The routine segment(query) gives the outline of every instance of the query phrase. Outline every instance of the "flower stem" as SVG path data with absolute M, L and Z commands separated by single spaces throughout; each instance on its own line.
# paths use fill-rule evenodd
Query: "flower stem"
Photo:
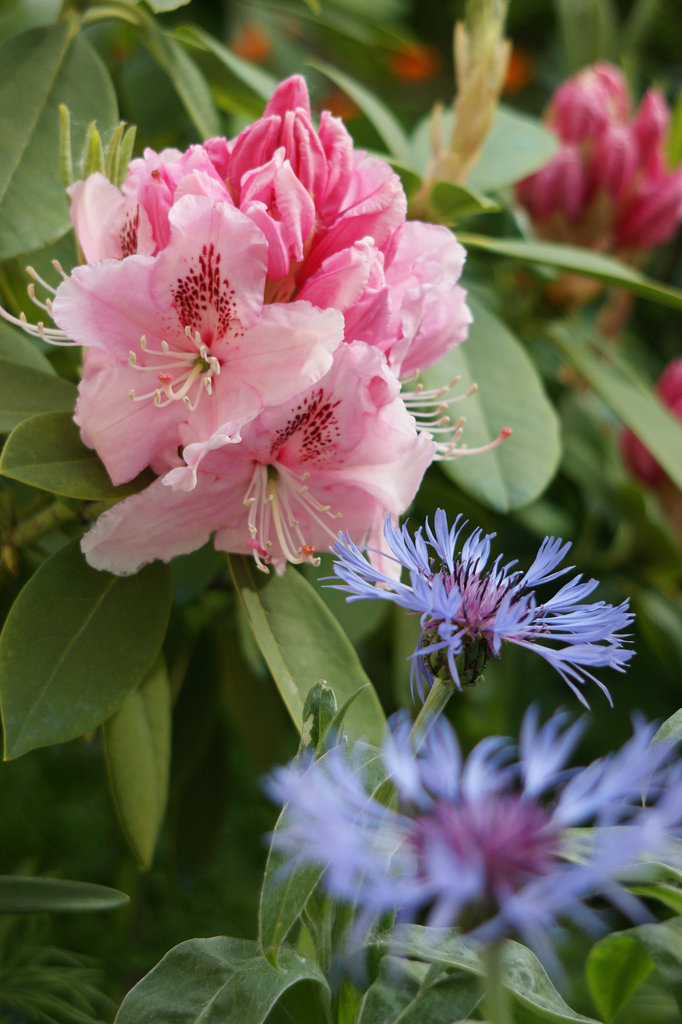
M 509 995 L 504 983 L 504 971 L 503 967 L 504 953 L 504 946 L 502 942 L 497 942 L 484 947 L 481 956 L 485 969 L 483 980 L 485 986 L 482 1003 L 483 1017 L 488 1024 L 513 1024 Z
M 410 739 L 416 748 L 421 744 L 431 723 L 440 715 L 455 690 L 454 684 L 447 682 L 435 677 L 425 701 L 413 725 L 410 735 Z
M 7 539 L 8 545 L 17 549 L 21 549 L 30 546 L 46 534 L 57 528 L 64 523 L 77 518 L 78 512 L 57 500 L 25 520 L 21 521 L 9 535 Z

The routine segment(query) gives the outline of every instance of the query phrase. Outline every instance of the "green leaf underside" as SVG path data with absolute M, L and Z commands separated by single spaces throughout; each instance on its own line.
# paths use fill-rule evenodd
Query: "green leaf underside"
M 139 982 L 125 998 L 115 1019 L 115 1024 L 261 1024 L 284 994 L 296 983 L 307 981 L 319 984 L 324 994 L 328 992 L 327 983 L 319 968 L 313 961 L 300 957 L 291 949 L 283 950 L 279 970 L 272 967 L 261 954 L 254 941 L 223 937 L 188 940 L 170 950 L 155 968 Z
M 654 737 L 654 742 L 661 742 L 665 740 L 672 742 L 678 742 L 682 737 L 682 709 L 680 709 L 664 721 L 657 731 Z
M 113 485 L 102 463 L 94 451 L 85 447 L 80 439 L 79 430 L 69 412 L 49 412 L 21 421 L 10 435 L 0 458 L 0 473 L 23 483 L 64 496 L 86 500 L 111 500 L 121 499 L 138 491 L 153 478 L 150 474 L 143 475 L 135 481 L 119 487 Z
M 165 662 L 160 657 L 140 686 L 126 697 L 120 708 L 104 723 L 103 730 L 106 757 L 111 791 L 119 818 L 130 847 L 143 867 L 148 868 L 151 864 L 167 801 L 171 750 L 171 693 Z
M 73 412 L 77 395 L 76 385 L 62 378 L 0 357 L 0 432 L 11 432 L 20 422 L 47 411 Z
M 452 392 L 463 393 L 473 382 L 480 385 L 476 393 L 450 408 L 453 421 L 460 413 L 466 420 L 462 441 L 471 449 L 493 441 L 503 426 L 511 427 L 514 434 L 493 451 L 441 462 L 442 471 L 463 489 L 494 509 L 505 512 L 530 502 L 544 490 L 556 472 L 560 456 L 559 424 L 534 365 L 510 330 L 471 293 L 467 298 L 474 318 L 467 340 L 422 374 L 425 385 L 430 388 L 442 386 L 455 376 L 462 377 Z
M 647 384 L 617 352 L 609 353 L 609 363 L 601 354 L 589 349 L 584 342 L 571 338 L 566 331 L 554 327 L 550 336 L 563 355 L 596 392 L 613 410 L 623 423 L 633 431 L 678 486 L 682 488 L 682 426 L 661 403 Z
M 100 911 L 116 908 L 128 902 L 128 896 L 123 892 L 107 887 L 84 882 L 49 878 L 41 878 L 0 875 L 0 913 L 15 914 L 22 913 L 83 912 Z
M 571 245 L 513 238 L 498 238 L 458 231 L 458 240 L 467 247 L 489 251 L 499 255 L 508 256 L 527 263 L 546 265 L 599 280 L 608 285 L 621 288 L 639 296 L 682 310 L 682 291 L 658 283 L 614 257 Z
M 0 259 L 5 259 L 40 247 L 64 234 L 71 225 L 59 165 L 59 129 L 58 106 L 62 103 L 69 107 L 75 128 L 73 144 L 75 153 L 81 151 L 86 125 L 97 119 L 99 130 L 105 130 L 117 121 L 117 105 L 112 83 L 102 62 L 82 34 L 72 38 L 72 27 L 63 21 L 55 25 L 34 29 L 4 43 L 0 50 L 0 136 L 3 140 L 3 160 L 0 169 Z
M 478 980 L 464 974 L 443 973 L 430 982 L 427 976 L 431 966 L 417 961 L 401 961 L 393 957 L 387 957 L 382 961 L 380 977 L 367 989 L 360 1003 L 356 1019 L 358 1024 L 450 1024 L 454 1021 L 465 1020 L 480 1002 L 481 993 Z
M 301 731 L 303 706 L 308 690 L 322 678 L 333 688 L 339 705 L 360 688 L 365 687 L 349 708 L 344 720 L 344 730 L 353 738 L 364 738 L 371 742 L 380 743 L 385 724 L 385 717 L 375 690 L 362 667 L 357 654 L 335 619 L 310 584 L 290 565 L 283 576 L 261 574 L 247 556 L 228 556 L 228 563 L 237 592 L 251 630 L 296 727 Z
M 553 1024 L 568 1024 L 573 1021 L 585 1024 L 597 1024 L 594 1019 L 578 1013 L 567 1004 L 554 987 L 541 963 L 532 951 L 520 943 L 508 940 L 504 944 L 504 982 L 520 1005 L 538 1013 L 544 1020 Z M 390 939 L 391 952 L 403 956 L 418 957 L 432 963 L 439 963 L 477 975 L 484 974 L 484 966 L 474 944 L 450 932 L 414 925 L 398 928 Z
M 158 562 L 144 568 L 138 575 L 122 578 L 88 567 L 76 541 L 59 550 L 38 569 L 20 593 L 9 614 L 0 637 L 0 699 L 5 737 L 5 759 L 13 759 L 34 748 L 73 739 L 98 725 L 111 716 L 144 677 L 158 655 L 166 630 L 170 610 L 171 582 L 169 567 Z M 39 627 L 40 642 L 36 642 L 36 623 Z

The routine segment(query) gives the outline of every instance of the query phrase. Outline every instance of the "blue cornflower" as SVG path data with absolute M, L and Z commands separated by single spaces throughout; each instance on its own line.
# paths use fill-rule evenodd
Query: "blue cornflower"
M 372 564 L 348 535 L 341 534 L 332 549 L 337 557 L 332 570 L 340 581 L 329 584 L 350 594 L 348 601 L 372 598 L 391 600 L 407 610 L 420 614 L 422 631 L 412 659 L 411 679 L 423 700 L 425 683 L 429 686 L 435 677 L 452 681 L 458 688 L 477 681 L 489 657 L 498 657 L 505 641 L 535 651 L 554 667 L 584 705 L 588 704 L 578 687 L 590 678 L 611 700 L 607 688 L 591 673 L 590 668 L 607 666 L 623 672 L 633 652 L 623 647 L 628 637 L 620 631 L 634 619 L 627 600 L 616 606 L 603 602 L 583 603 L 598 585 L 597 579 L 583 580 L 580 574 L 562 585 L 555 594 L 541 601 L 535 590 L 569 573 L 574 566 L 558 567 L 571 547 L 559 538 L 545 537 L 529 570 L 514 569 L 516 560 L 503 564 L 501 555 L 488 567 L 494 533 L 485 535 L 477 528 L 456 551 L 465 522 L 460 515 L 449 528 L 444 510 L 435 513 L 433 530 L 427 519 L 424 533 L 421 526 L 412 537 L 404 525 L 399 531 L 387 517 L 383 531 L 391 554 L 380 554 L 397 568 L 393 577 Z M 409 571 L 409 584 L 396 579 L 402 566 Z
M 562 921 L 571 920 L 586 928 L 599 921 L 586 902 L 598 893 L 636 921 L 647 915 L 643 905 L 625 888 L 624 879 L 650 857 L 679 866 L 678 837 L 682 830 L 682 765 L 671 763 L 671 744 L 651 742 L 654 728 L 636 720 L 632 738 L 617 752 L 576 770 L 566 766 L 582 733 L 583 722 L 568 723 L 564 712 L 539 725 L 535 706 L 524 717 L 518 747 L 505 737 L 487 737 L 463 760 L 452 726 L 444 718 L 435 721 L 417 753 L 411 741 L 409 719 L 397 715 L 382 750 L 383 765 L 397 790 L 397 804 L 388 807 L 370 794 L 357 747 L 350 754 L 340 745 L 309 765 L 298 763 L 274 771 L 267 786 L 274 800 L 287 805 L 287 814 L 272 840 L 293 867 L 311 863 L 326 868 L 322 882 L 333 896 L 358 906 L 360 933 L 379 915 L 396 912 L 399 922 L 423 916 L 434 927 L 458 926 L 485 943 L 516 935 L 537 949 L 544 948 L 548 934 Z M 594 826 L 581 834 L 578 848 L 574 827 Z

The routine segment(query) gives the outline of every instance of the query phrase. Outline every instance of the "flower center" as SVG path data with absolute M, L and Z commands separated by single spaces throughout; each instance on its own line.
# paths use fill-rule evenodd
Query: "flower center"
M 248 510 L 247 522 L 249 534 L 247 544 L 252 549 L 257 567 L 267 574 L 275 538 L 286 560 L 295 564 L 306 562 L 318 566 L 321 560 L 315 556 L 316 545 L 311 542 L 312 538 L 304 532 L 306 526 L 309 531 L 314 524 L 320 527 L 332 540 L 336 540 L 336 533 L 328 524 L 327 519 L 339 520 L 342 515 L 333 513 L 330 505 L 323 505 L 312 495 L 306 482 L 310 473 L 297 474 L 284 465 L 279 464 L 275 467 L 271 465 L 257 464 L 244 500 Z
M 129 364 L 135 369 L 155 376 L 158 384 L 141 394 L 137 394 L 134 388 L 129 391 L 129 398 L 133 401 L 142 401 L 152 398 L 156 406 L 164 407 L 176 401 L 182 401 L 190 410 L 194 410 L 203 394 L 211 395 L 213 391 L 212 377 L 220 373 L 220 364 L 217 358 L 211 355 L 207 346 L 203 343 L 200 332 L 186 325 L 184 334 L 194 346 L 194 350 L 173 348 L 163 339 L 160 350 L 150 348 L 144 335 L 140 339 L 139 347 L 144 356 L 163 361 L 142 365 L 138 363 L 136 354 L 132 349 L 129 354 Z

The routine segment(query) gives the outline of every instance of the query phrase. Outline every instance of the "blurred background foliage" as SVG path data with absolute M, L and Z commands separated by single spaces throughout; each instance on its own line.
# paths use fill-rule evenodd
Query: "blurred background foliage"
M 151 870 L 140 871 L 111 810 L 100 734 L 39 750 L 0 766 L 0 874 L 49 874 L 115 886 L 131 895 L 131 904 L 102 914 L 23 919 L 0 916 L 0 976 L 48 945 L 71 952 L 53 956 L 54 992 L 72 984 L 71 1015 L 61 1005 L 27 1010 L 0 981 L 0 1021 L 15 1024 L 38 1020 L 105 1020 L 128 988 L 175 943 L 192 936 L 255 935 L 257 890 L 265 858 L 264 837 L 277 815 L 262 794 L 258 779 L 268 767 L 294 754 L 298 739 L 238 609 L 221 556 L 206 548 L 173 563 L 174 610 L 165 650 L 175 702 L 169 808 Z M 409 130 L 439 101 L 452 100 L 452 25 L 464 12 L 464 0 L 318 0 L 197 0 L 155 18 L 148 37 L 122 20 L 96 19 L 84 31 L 112 76 L 121 119 L 138 126 L 136 149 L 187 145 L 198 140 L 197 116 L 212 130 L 231 136 L 262 111 L 262 97 L 277 79 L 303 71 L 317 109 L 327 108 L 343 117 L 358 146 L 382 149 L 376 129 L 354 101 L 320 69 L 325 63 L 345 71 L 383 101 Z M 635 708 L 652 718 L 665 718 L 681 705 L 680 667 L 682 652 L 682 531 L 667 519 L 656 496 L 630 477 L 620 460 L 618 420 L 547 341 L 546 325 L 556 318 L 569 333 L 593 329 L 600 304 L 570 314 L 550 306 L 542 291 L 548 274 L 472 250 L 463 282 L 477 295 L 494 296 L 495 308 L 529 353 L 560 416 L 561 464 L 548 489 L 528 504 L 504 514 L 482 503 L 434 466 L 423 483 L 410 519 L 418 524 L 439 505 L 497 533 L 497 550 L 528 564 L 546 532 L 573 540 L 572 559 L 583 574 L 601 579 L 600 599 L 617 602 L 630 594 L 637 618 L 633 637 L 637 654 L 627 675 L 605 678 L 615 699 L 613 710 L 596 690 L 588 695 L 593 708 L 583 754 L 596 756 L 625 738 Z M 538 117 L 556 85 L 579 67 L 605 57 L 623 65 L 636 98 L 655 83 L 676 110 L 671 143 L 678 161 L 682 152 L 681 78 L 682 18 L 677 0 L 512 0 L 506 28 L 514 44 L 503 100 Z M 510 647 L 501 661 L 490 664 L 483 683 L 453 700 L 448 710 L 467 748 L 487 732 L 515 732 L 523 710 L 535 699 L 546 713 L 561 705 L 578 710 L 563 683 L 542 661 Z M 323 596 L 355 644 L 388 713 L 411 700 L 405 658 L 413 648 L 417 625 L 392 606 L 345 604 L 340 594 L 326 590 Z M 682 354 L 679 312 L 638 298 L 622 338 L 623 352 L 653 382 L 667 361 Z M 192 113 L 171 83 L 159 53 L 158 25 L 195 61 L 207 80 L 215 108 Z M 58 17 L 62 5 L 51 0 L 10 0 L 0 9 L 0 42 Z M 656 251 L 646 271 L 658 280 L 682 288 L 682 236 Z M 461 219 L 462 230 L 507 235 L 515 230 L 511 213 L 504 211 Z M 20 298 L 22 260 L 1 264 L 3 290 Z M 3 612 L 29 574 L 25 565 L 2 591 Z M 74 376 L 73 353 L 59 350 L 48 357 L 63 375 Z M 75 260 L 70 236 L 49 249 L 69 267 Z M 311 581 L 326 573 L 321 571 L 304 570 Z

